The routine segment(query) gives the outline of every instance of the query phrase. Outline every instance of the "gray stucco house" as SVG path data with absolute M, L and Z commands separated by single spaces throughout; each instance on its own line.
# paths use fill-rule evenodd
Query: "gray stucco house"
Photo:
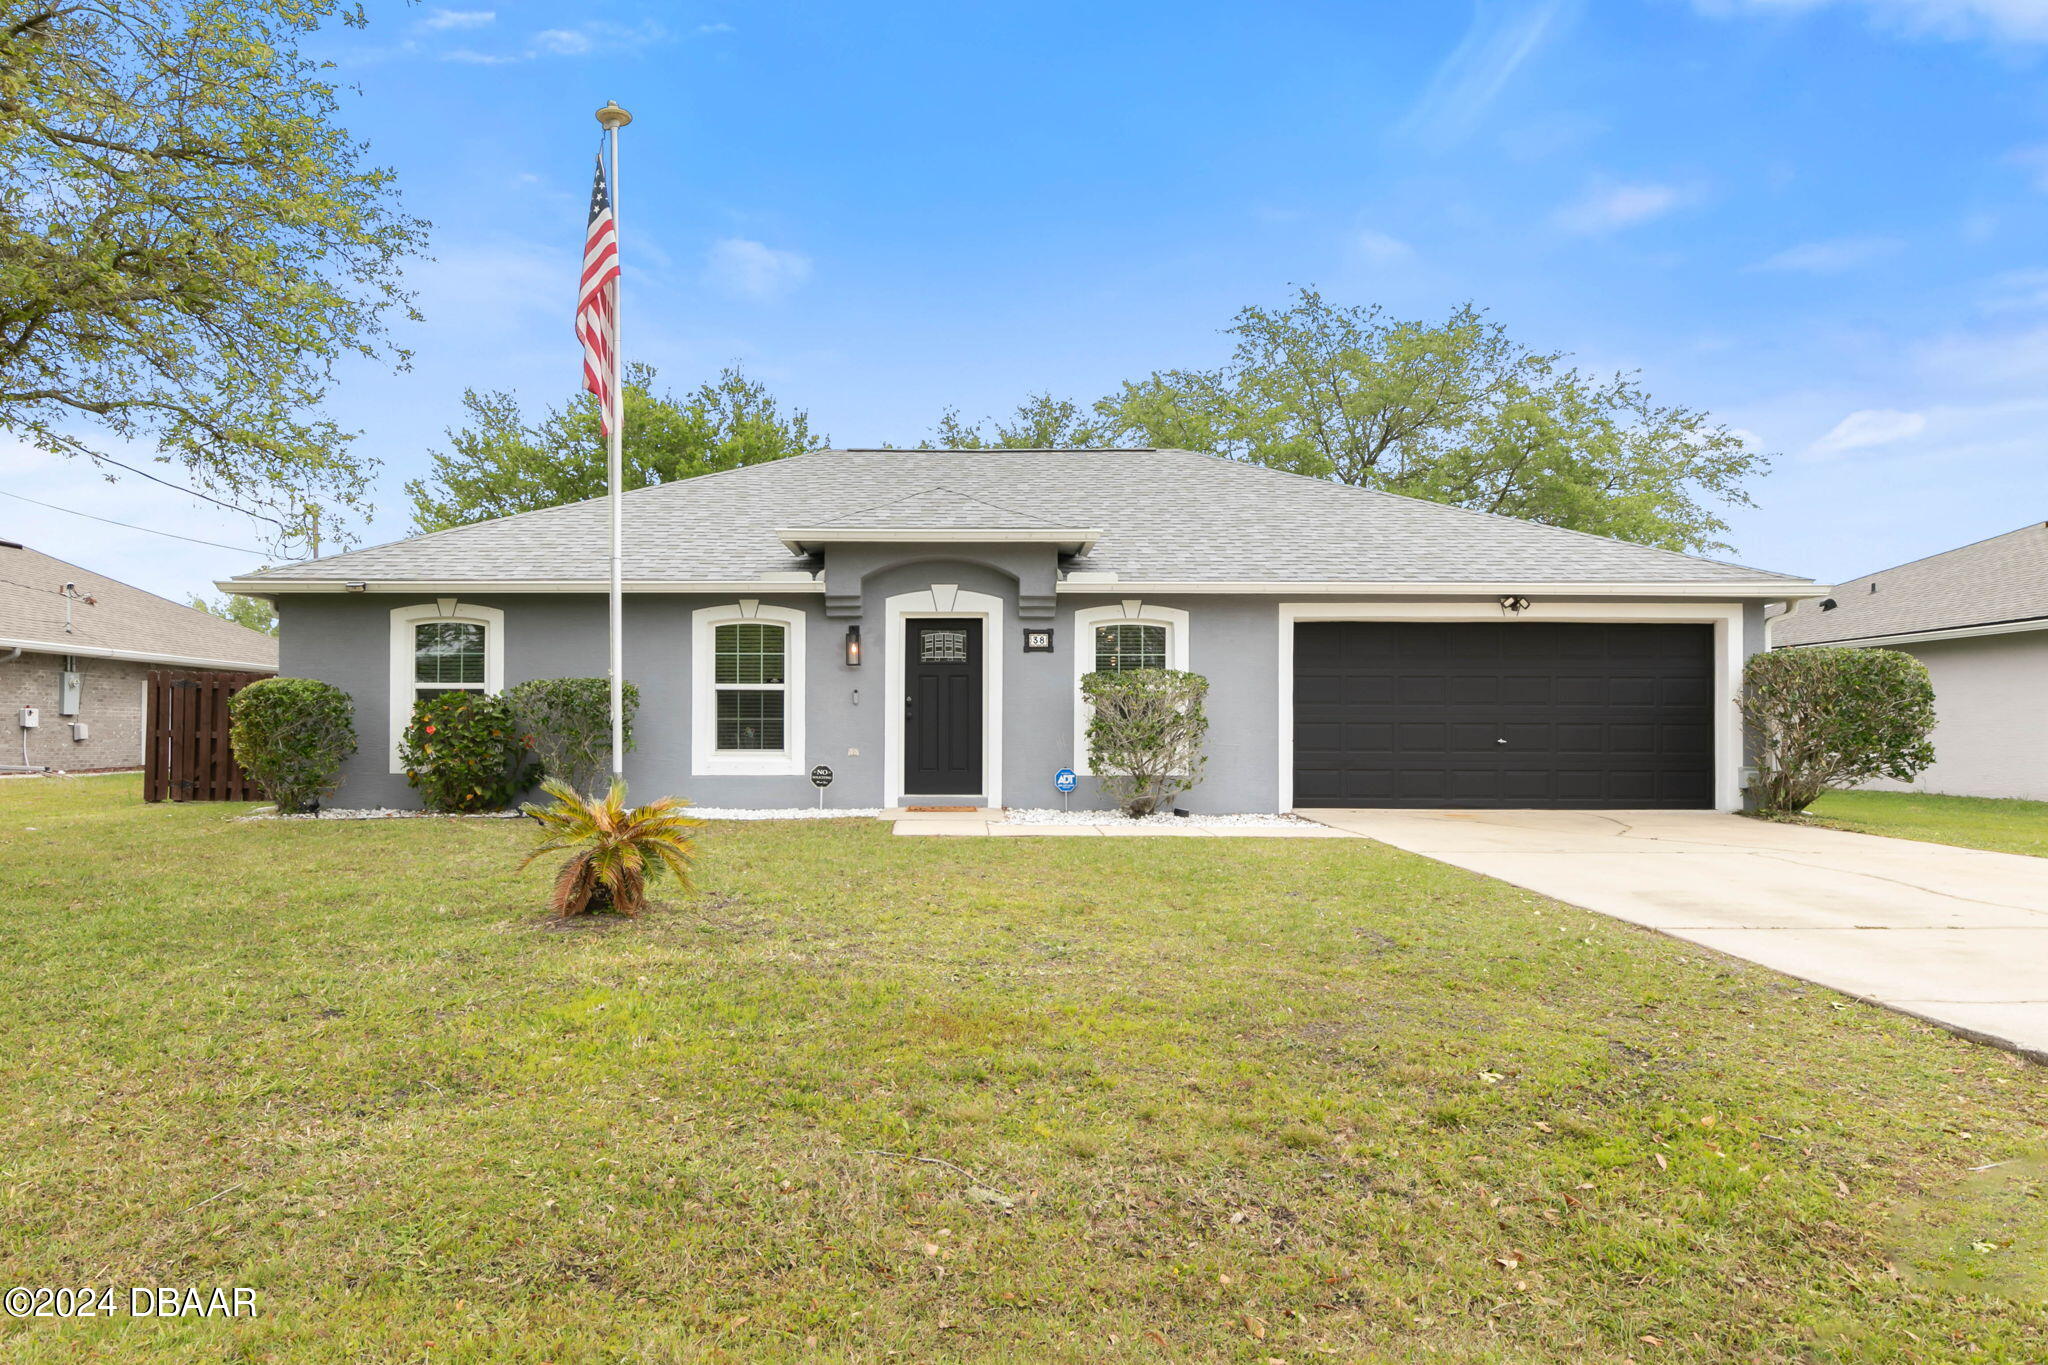
M 1779 646 L 1833 644 L 1897 649 L 1917 657 L 1929 670 L 1936 696 L 1935 763 L 1909 787 L 1881 780 L 1873 788 L 2048 801 L 2048 591 L 2048 525 L 2036 522 L 2011 532 L 1856 579 L 1773 620 L 1772 641 Z
M 1057 769 L 1083 773 L 1076 805 L 1105 804 L 1087 770 L 1079 678 L 1096 667 L 1175 666 L 1209 678 L 1211 727 L 1205 780 L 1183 803 L 1196 811 L 1278 811 L 1300 806 L 1725 807 L 1741 804 L 1743 749 L 1734 703 L 1744 658 L 1765 646 L 1765 606 L 1821 593 L 1812 581 L 1259 468 L 1186 450 L 850 450 L 821 452 L 636 491 L 625 496 L 625 671 L 642 693 L 627 776 L 638 794 L 679 793 L 707 806 L 773 808 L 812 804 L 811 766 L 834 768 L 829 805 L 1054 805 Z M 528 678 L 601 675 L 606 657 L 606 510 L 598 499 L 246 575 L 219 586 L 277 602 L 284 674 L 327 679 L 354 696 L 362 745 L 337 801 L 350 805 L 411 804 L 394 746 L 416 694 L 449 686 L 493 690 Z

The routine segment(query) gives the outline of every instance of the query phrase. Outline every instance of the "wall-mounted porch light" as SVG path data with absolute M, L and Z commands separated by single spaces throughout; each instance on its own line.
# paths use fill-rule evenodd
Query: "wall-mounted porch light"
M 860 625 L 848 625 L 844 642 L 844 659 L 846 666 L 858 668 L 861 664 L 861 640 Z

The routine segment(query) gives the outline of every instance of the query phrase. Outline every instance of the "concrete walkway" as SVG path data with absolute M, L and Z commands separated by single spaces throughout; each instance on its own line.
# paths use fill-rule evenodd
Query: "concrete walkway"
M 1638 812 L 1318 810 L 1306 813 L 1325 823 L 1852 994 L 2048 1061 L 2048 860 L 1763 821 L 1714 812 Z

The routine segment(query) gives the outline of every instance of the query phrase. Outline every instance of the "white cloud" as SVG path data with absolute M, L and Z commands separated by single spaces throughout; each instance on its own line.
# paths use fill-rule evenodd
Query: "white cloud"
M 1828 274 L 1844 272 L 1874 263 L 1899 251 L 1905 245 L 1894 237 L 1848 237 L 1804 243 L 1783 250 L 1749 268 L 1753 270 Z
M 698 25 L 695 32 L 701 35 L 714 35 L 735 32 L 734 26 L 724 22 L 712 22 Z
M 1426 88 L 1396 127 L 1400 134 L 1434 146 L 1447 146 L 1470 135 L 1515 74 L 1552 34 L 1568 26 L 1579 7 L 1579 0 L 1474 0 L 1473 18 L 1459 44 L 1438 67 Z
M 787 295 L 809 278 L 812 266 L 810 259 L 799 252 L 772 248 L 760 242 L 742 238 L 725 238 L 714 243 L 708 255 L 704 275 L 707 284 L 733 297 L 762 301 L 773 300 Z
M 1747 14 L 1799 15 L 1825 9 L 1861 10 L 1886 29 L 1911 35 L 1956 39 L 1982 38 L 2025 43 L 2048 42 L 2048 7 L 2039 0 L 1695 0 L 1698 10 L 1721 18 Z
M 1866 409 L 1850 413 L 1808 448 L 1807 454 L 1817 457 L 1827 457 L 1855 450 L 1891 444 L 1917 436 L 1927 428 L 1927 417 L 1921 413 L 1879 409 Z
M 1375 230 L 1365 229 L 1355 233 L 1350 240 L 1350 248 L 1354 256 L 1367 265 L 1385 267 L 1412 260 L 1415 254 L 1414 249 L 1407 243 L 1390 235 Z
M 595 45 L 590 35 L 576 30 L 552 29 L 536 33 L 534 40 L 535 47 L 541 51 L 558 55 L 583 55 L 589 53 Z
M 2023 168 L 2036 189 L 2048 192 L 2048 144 L 2016 149 L 2007 154 L 2007 160 Z
M 469 30 L 490 25 L 496 18 L 495 12 L 488 10 L 455 10 L 437 7 L 419 20 L 414 27 L 423 31 Z
M 1676 187 L 1657 183 L 1598 185 L 1580 199 L 1557 210 L 1552 221 L 1564 231 L 1579 235 L 1599 235 L 1643 224 L 1665 215 L 1683 204 L 1688 196 Z
M 439 60 L 461 64 L 482 65 L 503 65 L 525 60 L 522 54 L 497 54 L 487 53 L 468 48 L 456 48 L 440 53 Z

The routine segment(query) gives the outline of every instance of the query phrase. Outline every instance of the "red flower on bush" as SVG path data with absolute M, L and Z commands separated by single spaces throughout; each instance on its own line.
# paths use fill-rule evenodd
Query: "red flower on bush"
M 425 733 L 430 734 L 436 733 L 436 726 L 429 724 L 424 727 Z

